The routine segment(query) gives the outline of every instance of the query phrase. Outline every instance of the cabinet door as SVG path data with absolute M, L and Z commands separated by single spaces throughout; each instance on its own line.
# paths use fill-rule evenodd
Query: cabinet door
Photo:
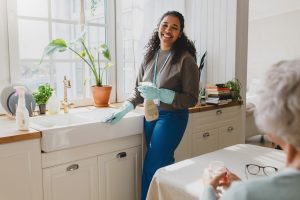
M 190 138 L 192 134 L 190 130 L 189 123 L 186 130 L 180 143 L 176 149 L 174 155 L 176 163 L 177 162 L 187 159 L 191 157 L 190 152 L 191 147 L 190 142 Z
M 98 158 L 99 172 L 99 190 L 100 200 L 140 200 L 140 191 L 141 169 L 141 147 L 135 147 L 121 151 L 120 151 L 99 156 Z
M 214 151 L 218 149 L 218 129 L 211 129 L 209 130 L 205 130 L 198 133 L 196 133 L 192 134 L 192 157 L 198 156 L 200 155 Z
M 44 200 L 98 200 L 98 178 L 97 161 L 97 157 L 95 157 L 70 163 L 44 169 L 43 172 L 44 194 Z
M 221 127 L 219 133 L 219 148 L 221 149 L 239 143 L 240 139 L 240 135 L 239 134 L 240 130 L 239 126 L 238 121 L 231 121 L 226 125 Z
M 35 140 L 31 140 L 6 144 L 0 144 L 0 200 L 42 200 L 42 177 L 41 158 L 40 139 Z

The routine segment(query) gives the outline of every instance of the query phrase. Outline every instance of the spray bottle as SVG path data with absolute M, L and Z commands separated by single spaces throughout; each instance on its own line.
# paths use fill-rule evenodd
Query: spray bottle
M 29 124 L 29 113 L 26 107 L 25 102 L 25 92 L 26 88 L 23 86 L 15 86 L 16 93 L 17 93 L 19 97 L 18 99 L 18 103 L 16 111 L 16 123 L 19 131 L 20 130 L 28 130 Z
M 144 105 L 145 115 L 145 119 L 148 121 L 152 121 L 157 119 L 159 115 L 158 109 L 156 104 L 155 104 L 153 100 L 145 100 Z M 154 85 L 150 82 L 141 82 L 140 85 L 147 85 L 149 86 Z

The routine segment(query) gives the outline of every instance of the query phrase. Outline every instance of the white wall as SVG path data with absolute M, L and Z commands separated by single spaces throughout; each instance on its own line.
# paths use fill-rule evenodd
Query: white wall
M 248 52 L 248 62 L 247 79 L 248 87 L 253 79 L 262 77 L 265 72 L 269 69 L 271 65 L 283 59 L 291 59 L 300 56 L 300 10 L 294 10 L 286 12 L 280 12 L 279 14 L 265 17 L 261 18 L 256 18 L 252 15 L 253 20 L 249 21 Z
M 235 77 L 236 35 L 237 0 L 191 0 L 186 2 L 186 19 L 188 20 L 186 24 L 186 33 L 195 42 L 199 57 L 207 50 L 207 64 L 201 74 L 201 83 L 204 78 L 204 83 L 223 83 Z M 202 76 L 204 74 L 206 74 L 206 78 Z

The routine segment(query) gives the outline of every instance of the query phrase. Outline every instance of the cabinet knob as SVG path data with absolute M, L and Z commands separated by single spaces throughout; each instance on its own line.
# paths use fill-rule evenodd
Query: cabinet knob
M 221 115 L 222 114 L 222 110 L 217 110 L 216 113 L 217 115 Z
M 234 127 L 233 126 L 229 126 L 227 129 L 228 132 L 230 132 L 234 130 Z
M 127 153 L 125 152 L 121 152 L 117 154 L 116 157 L 118 158 L 122 158 L 127 156 Z
M 67 170 L 65 171 L 73 171 L 79 169 L 79 165 L 77 164 L 73 164 L 71 165 L 65 169 Z
M 203 138 L 209 137 L 210 136 L 209 132 L 205 132 L 204 134 L 203 132 Z

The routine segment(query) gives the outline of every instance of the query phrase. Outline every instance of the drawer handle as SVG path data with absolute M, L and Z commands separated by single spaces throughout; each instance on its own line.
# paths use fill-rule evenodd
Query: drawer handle
M 122 158 L 127 156 L 127 153 L 125 152 L 121 152 L 117 154 L 116 157 L 118 158 Z
M 210 136 L 209 132 L 206 132 L 203 134 L 203 138 L 209 137 Z
M 68 167 L 67 167 L 66 171 L 73 171 L 79 169 L 79 165 L 77 164 L 73 164 L 71 165 Z
M 221 115 L 222 114 L 222 110 L 217 110 L 216 113 L 217 115 Z
M 229 126 L 227 130 L 229 132 L 233 131 L 235 129 L 231 126 Z

